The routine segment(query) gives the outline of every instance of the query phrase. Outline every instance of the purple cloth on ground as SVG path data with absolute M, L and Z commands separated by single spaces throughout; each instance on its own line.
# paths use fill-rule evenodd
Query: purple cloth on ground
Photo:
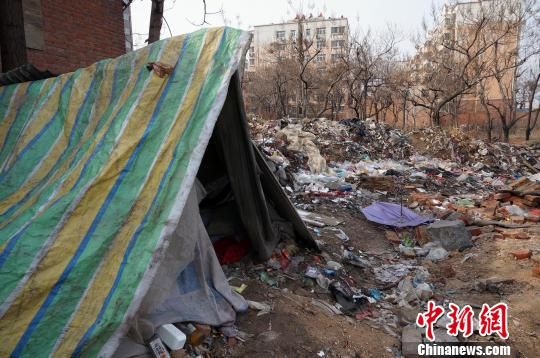
M 397 227 L 412 227 L 433 221 L 433 219 L 428 217 L 422 216 L 403 206 L 402 216 L 401 213 L 401 206 L 397 204 L 382 202 L 377 202 L 361 210 L 362 212 L 368 220 L 377 223 Z

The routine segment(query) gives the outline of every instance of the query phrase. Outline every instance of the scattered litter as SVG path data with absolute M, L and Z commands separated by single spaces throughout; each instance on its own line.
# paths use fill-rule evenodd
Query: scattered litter
M 243 283 L 239 286 L 230 286 L 234 291 L 240 294 L 242 294 L 244 291 L 248 286 L 246 284 Z
M 346 242 L 350 240 L 350 238 L 340 229 L 338 229 L 338 233 L 336 235 L 338 238 L 344 242 Z
M 372 268 L 375 274 L 375 278 L 382 283 L 389 284 L 394 284 L 398 282 L 411 271 L 415 267 L 410 265 L 400 264 L 396 264 L 392 265 L 382 265 L 378 267 Z
M 260 280 L 263 282 L 264 282 L 270 286 L 275 287 L 279 286 L 278 285 L 278 282 L 270 277 L 268 273 L 266 272 L 261 272 L 259 276 Z
M 427 260 L 434 261 L 434 262 L 443 260 L 447 258 L 448 257 L 448 253 L 444 248 L 440 247 L 432 247 L 426 257 Z
M 249 308 L 259 311 L 257 315 L 257 316 L 261 316 L 265 314 L 267 314 L 271 312 L 272 308 L 271 306 L 265 303 L 258 302 L 249 300 L 246 300 Z
M 301 217 L 306 223 L 311 224 L 318 227 L 330 226 L 334 226 L 339 225 L 341 221 L 323 214 L 317 214 L 309 212 L 299 209 L 297 211 Z

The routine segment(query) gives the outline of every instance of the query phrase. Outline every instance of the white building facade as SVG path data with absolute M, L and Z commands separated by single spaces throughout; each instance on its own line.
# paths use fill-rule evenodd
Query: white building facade
M 246 57 L 246 69 L 253 72 L 257 67 L 262 66 L 269 61 L 268 49 L 273 46 L 284 49 L 287 45 L 295 42 L 298 34 L 299 28 L 303 28 L 304 35 L 304 39 L 310 43 L 310 53 L 314 53 L 318 52 L 314 61 L 321 63 L 335 61 L 342 52 L 347 46 L 349 33 L 349 26 L 347 18 L 343 17 L 337 18 L 326 18 L 321 15 L 318 17 L 307 17 L 297 18 L 283 23 L 262 25 L 255 26 L 252 32 L 253 36 L 251 46 Z

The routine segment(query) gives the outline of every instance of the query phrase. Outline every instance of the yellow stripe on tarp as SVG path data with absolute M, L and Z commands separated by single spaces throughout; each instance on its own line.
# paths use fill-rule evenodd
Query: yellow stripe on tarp
M 40 108 L 27 126 L 14 148 L 13 148 L 11 156 L 6 160 L 5 167 L 10 166 L 13 161 L 30 142 L 49 122 L 58 109 L 62 91 L 67 82 L 71 76 L 66 76 L 60 80 L 57 86 L 52 94 Z
M 72 258 L 85 234 L 88 230 L 114 183 L 142 136 L 150 119 L 154 109 L 166 83 L 166 78 L 161 78 L 152 74 L 147 85 L 141 94 L 135 111 L 129 116 L 125 130 L 111 155 L 108 163 L 97 177 L 93 184 L 85 193 L 58 233 L 56 239 L 39 264 L 39 270 L 33 272 L 26 284 L 19 292 L 16 298 L 0 321 L 0 330 L 3 342 L 0 348 L 1 352 L 12 352 L 18 342 L 53 287 Z M 178 53 L 177 48 L 169 46 L 169 40 L 160 58 L 174 58 Z
M 66 149 L 73 126 L 79 110 L 83 106 L 85 97 L 90 87 L 92 79 L 96 72 L 96 65 L 94 64 L 84 71 L 81 74 L 74 85 L 67 108 L 63 131 L 60 131 L 57 138 L 53 142 L 53 146 L 47 155 L 37 166 L 39 169 L 30 174 L 23 186 L 8 197 L 0 202 L 0 213 L 15 204 L 20 200 L 41 180 L 45 177 Z M 64 165 L 56 171 L 57 176 L 64 172 L 69 163 L 69 160 L 64 162 Z M 77 151 L 72 151 L 70 157 L 74 156 Z M 97 121 L 93 121 L 93 127 L 97 126 Z
M 59 357 L 69 356 L 73 352 L 81 338 L 96 319 L 105 300 L 113 284 L 129 242 L 148 210 L 157 191 L 160 182 L 172 158 L 177 143 L 180 139 L 197 101 L 198 96 L 210 67 L 215 52 L 219 45 L 223 29 L 209 29 L 206 36 L 202 54 L 195 70 L 195 76 L 189 86 L 185 97 L 169 135 L 161 149 L 156 162 L 137 200 L 124 225 L 116 236 L 111 248 L 109 248 L 103 260 L 95 279 L 88 288 L 86 294 L 77 310 L 65 336 L 53 355 Z
M 138 71 L 131 71 L 130 77 L 122 94 L 113 112 L 108 119 L 107 123 L 103 125 L 96 137 L 92 142 L 77 166 L 63 182 L 60 188 L 54 197 L 47 202 L 47 208 L 55 202 L 60 197 L 64 195 L 72 189 L 83 169 L 86 162 L 93 152 L 95 148 L 107 132 L 109 123 L 114 119 L 117 113 L 121 110 L 122 106 L 131 93 L 137 82 Z M 4 227 L 12 221 L 16 219 L 17 216 L 35 203 L 39 197 L 40 192 L 18 209 L 14 214 L 10 216 L 10 219 L 0 223 L 0 229 Z M 145 48 L 138 50 L 134 68 L 141 68 L 148 57 L 149 47 L 145 47 Z M 55 180 L 62 174 L 62 170 L 58 170 L 52 178 L 48 181 L 49 183 Z
M 7 112 L 7 116 L 0 124 L 0 145 L 1 147 L 6 140 L 9 129 L 13 123 L 16 117 L 18 111 L 17 111 L 21 104 L 27 100 L 25 94 L 31 82 L 26 82 L 17 86 L 17 88 L 12 95 L 12 100 L 10 103 L 10 107 Z

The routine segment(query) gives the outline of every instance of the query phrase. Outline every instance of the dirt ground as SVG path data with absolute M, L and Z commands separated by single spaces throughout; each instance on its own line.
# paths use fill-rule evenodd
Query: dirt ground
M 257 311 L 251 310 L 238 316 L 237 325 L 240 330 L 250 335 L 244 343 L 228 344 L 221 338 L 214 342 L 211 355 L 229 357 L 343 357 L 401 357 L 401 327 L 415 319 L 417 312 L 410 312 L 382 301 L 373 304 L 371 317 L 360 319 L 343 315 L 336 315 L 314 304 L 313 300 L 319 299 L 330 303 L 334 302 L 329 293 L 317 286 L 307 288 L 302 283 L 301 275 L 284 275 L 276 288 L 258 280 L 257 266 L 247 261 L 227 268 L 232 285 L 247 284 L 243 296 L 249 300 L 269 303 L 273 307 L 270 313 L 257 317 Z M 497 240 L 482 238 L 475 240 L 474 247 L 460 252 L 452 252 L 448 260 L 437 263 L 426 262 L 419 258 L 415 259 L 429 270 L 434 288 L 434 297 L 461 305 L 469 304 L 478 312 L 484 302 L 490 304 L 505 302 L 509 304 L 509 327 L 510 337 L 507 341 L 516 357 L 540 357 L 540 278 L 534 278 L 531 273 L 532 265 L 531 260 L 516 261 L 508 252 L 518 248 L 530 248 L 537 256 L 540 252 L 540 240 L 538 236 L 529 240 Z M 383 227 L 370 223 L 355 209 L 323 205 L 318 211 L 344 221 L 339 226 L 350 238 L 346 245 L 365 252 L 374 266 L 385 263 L 394 263 L 403 260 L 392 243 L 385 238 Z M 303 255 L 307 262 L 323 257 L 336 259 L 343 244 L 331 230 L 321 229 L 314 237 L 322 243 L 322 254 L 302 250 L 295 255 Z M 358 287 L 365 289 L 377 286 L 384 295 L 392 289 L 383 287 L 375 281 L 373 273 L 367 270 L 345 264 L 344 270 Z M 395 324 L 377 325 L 376 317 L 389 306 L 395 317 Z M 487 289 L 475 289 L 482 280 L 493 278 L 508 279 L 508 283 Z M 419 305 L 415 310 L 419 312 L 424 309 Z

